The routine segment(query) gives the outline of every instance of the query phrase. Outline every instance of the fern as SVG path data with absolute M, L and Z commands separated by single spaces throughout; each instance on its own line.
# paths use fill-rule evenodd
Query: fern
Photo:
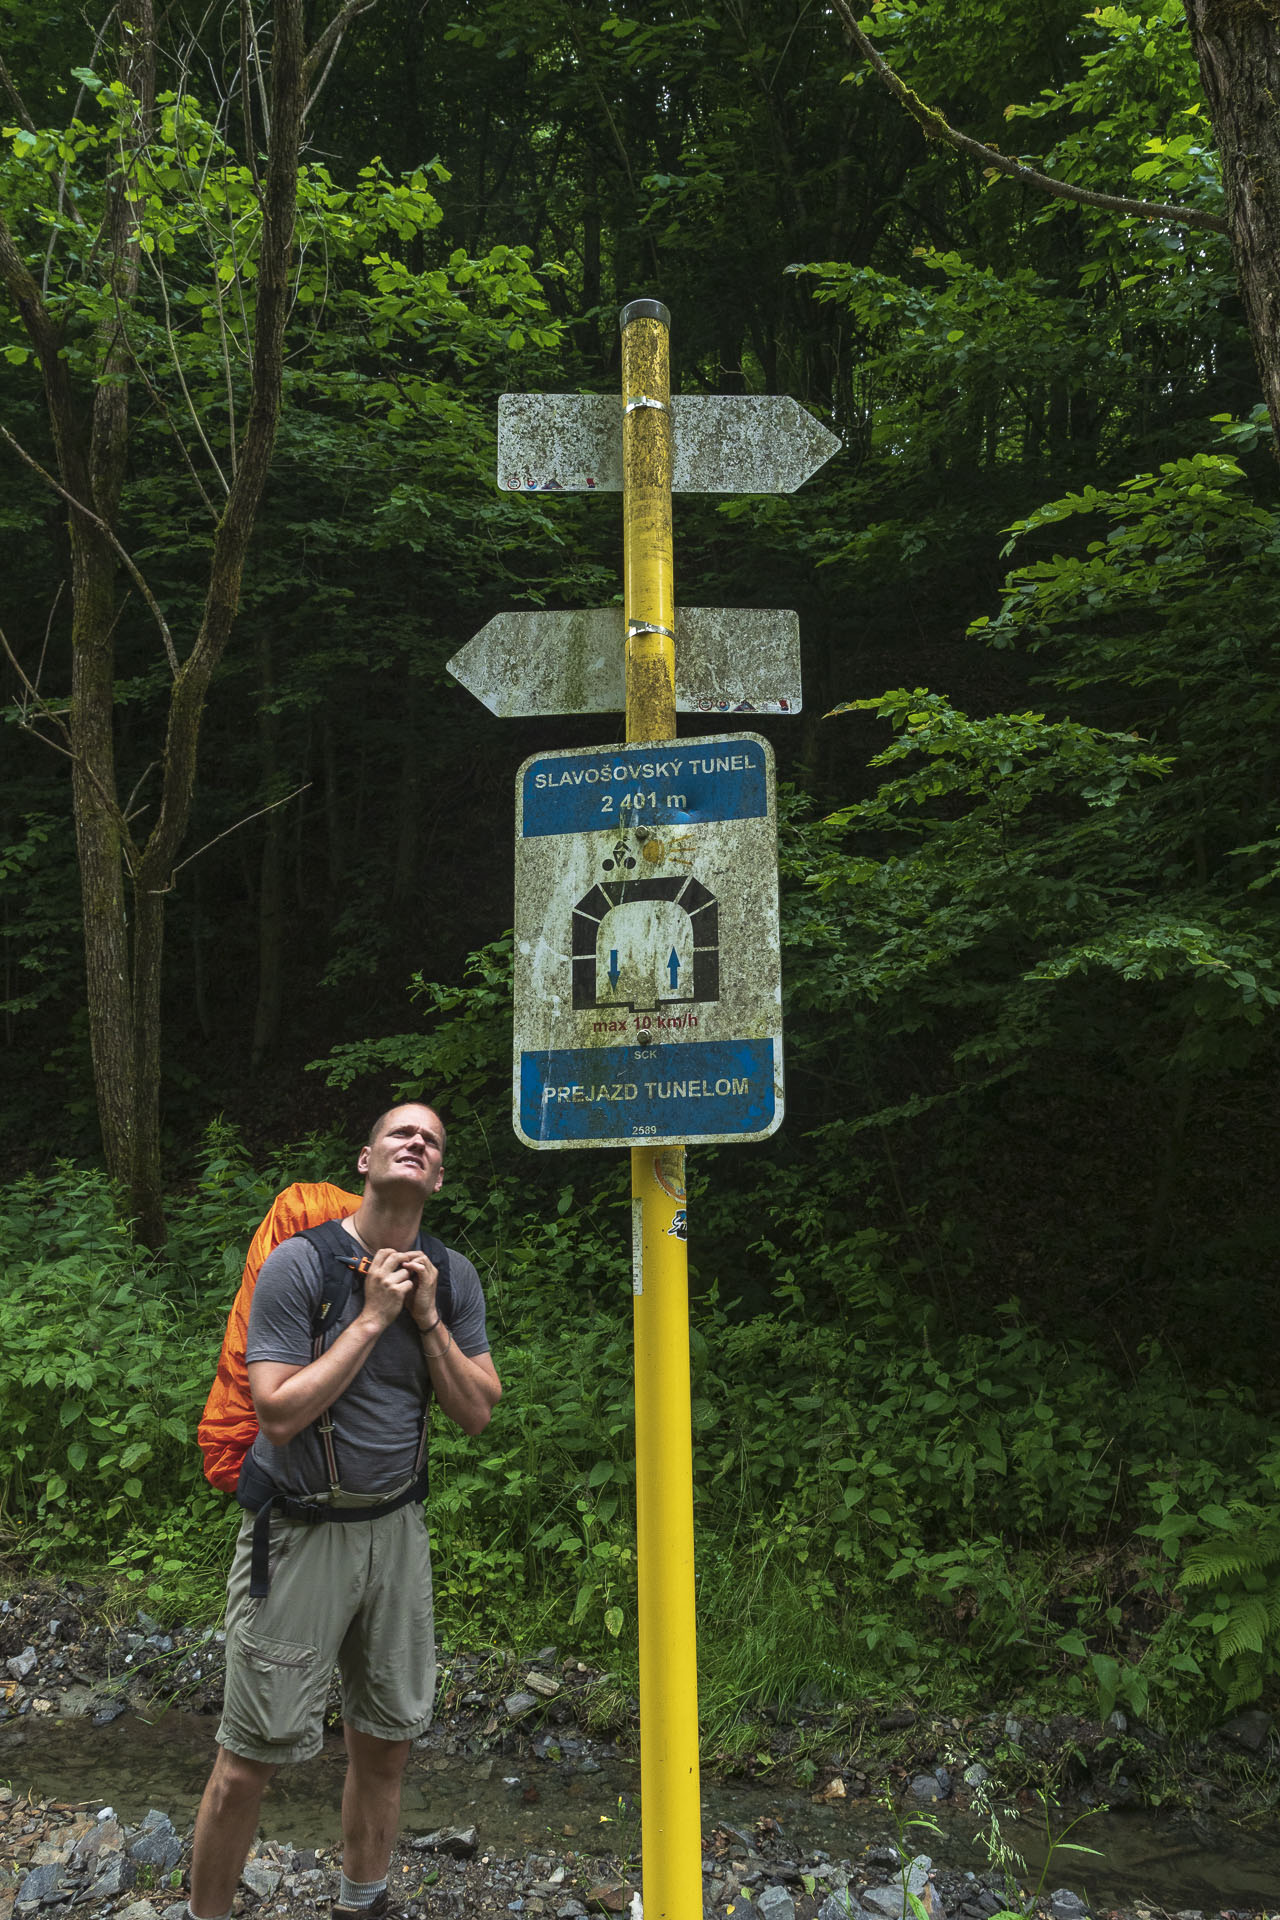
M 1189 1549 L 1178 1584 L 1181 1589 L 1208 1589 L 1209 1607 L 1191 1620 L 1192 1627 L 1211 1632 L 1229 1712 L 1260 1696 L 1268 1680 L 1280 1673 L 1280 1521 L 1274 1509 L 1239 1500 L 1228 1507 L 1228 1526 L 1218 1538 L 1200 1542 Z

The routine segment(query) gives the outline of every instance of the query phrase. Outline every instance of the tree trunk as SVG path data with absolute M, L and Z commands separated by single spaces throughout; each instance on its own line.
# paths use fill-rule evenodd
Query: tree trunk
M 133 930 L 132 1027 L 134 1109 L 132 1135 L 132 1161 L 129 1180 L 130 1207 L 139 1236 L 147 1246 L 157 1250 L 165 1241 L 160 1135 L 161 1029 L 165 898 L 168 888 L 148 886 L 145 862 L 133 887 Z
M 1274 0 L 1183 0 L 1222 166 L 1227 219 L 1237 276 L 1266 403 L 1280 452 L 1280 115 L 1275 104 L 1280 97 L 1280 12 Z
M 132 199 L 130 160 L 151 138 L 156 61 L 153 0 L 135 0 L 121 35 L 120 76 L 136 111 L 122 151 L 108 176 L 103 226 L 92 254 L 113 298 L 98 329 L 92 387 L 76 389 L 57 311 L 47 303 L 0 211 L 0 281 L 30 338 L 41 369 L 55 454 L 56 487 L 68 510 L 72 581 L 72 682 L 66 734 L 73 763 L 73 798 L 83 902 L 90 1039 L 104 1153 L 109 1173 L 125 1187 L 142 1238 L 154 1248 L 163 1241 L 159 1108 L 164 908 L 189 822 L 203 705 L 237 613 L 243 569 L 271 461 L 282 398 L 284 344 L 304 102 L 319 67 L 361 0 L 346 0 L 309 58 L 303 42 L 301 0 L 276 0 L 271 34 L 270 135 L 261 196 L 263 225 L 255 288 L 251 395 L 233 480 L 215 531 L 200 627 L 181 663 L 159 609 L 132 563 L 129 572 L 157 621 L 173 676 L 154 824 L 141 847 L 133 839 L 117 789 L 114 734 L 114 636 L 124 564 L 116 536 L 129 454 L 129 384 L 134 372 L 127 330 L 136 316 L 142 236 L 147 212 Z
M 127 831 L 117 804 L 113 726 L 115 557 L 74 512 L 70 516 L 73 586 L 72 651 L 72 694 L 68 719 L 72 751 L 72 789 L 84 933 L 89 1038 L 101 1136 L 107 1169 L 112 1179 L 127 1189 L 132 1172 L 135 1101 L 129 941 L 124 864 Z
M 259 968 L 257 997 L 251 1043 L 250 1071 L 256 1072 L 277 1039 L 282 998 L 285 915 L 283 898 L 285 810 L 273 805 L 265 817 L 258 899 Z M 278 719 L 272 708 L 273 672 L 270 643 L 264 638 L 261 645 L 262 682 L 259 700 L 259 741 L 262 769 L 262 790 L 268 803 L 280 798 Z
M 137 1056 L 124 866 L 132 851 L 116 788 L 114 733 L 114 636 L 117 617 L 117 557 L 107 533 L 116 523 L 128 461 L 130 358 L 119 318 L 136 300 L 140 259 L 139 212 L 132 200 L 126 166 L 111 180 L 105 216 L 106 276 L 114 295 L 114 308 L 98 327 L 97 378 L 84 425 L 71 415 L 60 437 L 61 468 L 69 490 L 88 512 L 72 510 L 68 522 L 72 559 L 72 698 L 69 721 L 73 759 L 73 798 L 83 901 L 90 1042 L 105 1158 L 112 1178 L 131 1188 L 139 1142 Z M 126 36 L 121 78 L 138 105 L 131 126 L 133 152 L 144 147 L 150 135 L 155 89 L 154 15 L 151 0 L 139 0 L 132 29 Z
M 284 343 L 307 69 L 300 0 L 279 0 L 274 15 L 270 78 L 270 133 L 263 194 L 263 231 L 257 275 L 250 404 L 235 477 L 215 533 L 200 628 L 189 654 L 177 670 L 170 699 L 159 813 L 135 871 L 134 1052 L 138 1070 L 131 1202 L 148 1245 L 157 1246 L 164 1237 L 159 1152 L 160 1000 L 164 897 L 173 884 L 174 865 L 187 830 L 195 784 L 199 733 L 210 682 L 230 636 L 238 608 L 244 567 L 273 452 L 282 398 Z

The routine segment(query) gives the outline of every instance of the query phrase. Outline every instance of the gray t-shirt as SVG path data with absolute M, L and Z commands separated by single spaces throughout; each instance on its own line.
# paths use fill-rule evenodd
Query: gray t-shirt
M 360 1371 L 332 1407 L 335 1450 L 342 1487 L 346 1492 L 376 1494 L 398 1487 L 413 1475 L 430 1378 L 419 1332 L 407 1308 L 377 1339 Z M 246 1342 L 246 1361 L 306 1365 L 313 1359 L 311 1325 L 325 1276 L 323 1258 L 307 1239 L 295 1236 L 276 1247 L 262 1265 L 253 1295 Z M 255 1459 L 281 1491 L 292 1496 L 326 1491 L 330 1485 L 321 1444 L 313 1424 L 279 1448 L 259 1433 L 251 1448 Z M 452 1294 L 451 1335 L 462 1352 L 471 1357 L 488 1352 L 482 1284 L 470 1260 L 450 1248 L 449 1265 Z M 356 1319 L 363 1306 L 363 1285 L 357 1279 L 332 1337 Z

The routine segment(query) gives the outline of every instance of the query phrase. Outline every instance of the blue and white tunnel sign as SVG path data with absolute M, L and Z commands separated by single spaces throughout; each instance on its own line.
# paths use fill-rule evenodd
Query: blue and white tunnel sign
M 514 1125 L 521 1139 L 536 1148 L 763 1139 L 780 1125 L 783 1109 L 775 790 L 772 750 L 759 734 L 736 735 L 539 754 L 524 763 L 517 777 Z

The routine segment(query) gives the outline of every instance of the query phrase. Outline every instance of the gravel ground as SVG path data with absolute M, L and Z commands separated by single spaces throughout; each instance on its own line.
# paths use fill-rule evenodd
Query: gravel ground
M 857 1801 L 889 1784 L 907 1810 L 964 1799 L 1013 1749 L 1031 1764 L 1069 1745 L 1076 1754 L 1080 1797 L 1141 1797 L 1144 1760 L 1160 1758 L 1157 1735 L 1121 1722 L 1102 1729 L 1079 1720 L 1024 1727 L 1004 1715 L 964 1722 L 930 1718 L 905 1705 L 892 1710 L 843 1706 L 779 1719 L 771 1742 L 770 1779 L 784 1779 L 789 1755 L 797 1778 L 818 1767 L 809 1787 L 814 1799 Z M 69 1582 L 56 1588 L 27 1583 L 0 1600 L 0 1726 L 32 1716 L 104 1723 L 158 1696 L 200 1715 L 220 1706 L 222 1654 L 215 1631 L 166 1629 L 142 1611 L 125 1623 L 103 1615 L 101 1594 Z M 116 1817 L 106 1779 L 97 1798 L 71 1803 L 0 1786 L 0 1919 L 181 1920 L 190 1837 L 186 1822 L 157 1807 L 132 1826 Z M 903 1920 L 903 1873 L 928 1920 L 988 1920 L 1003 1904 L 994 1882 L 921 1855 L 904 1862 L 889 1842 L 870 1844 L 855 1859 L 835 1859 L 817 1847 L 797 1848 L 778 1819 L 763 1814 L 748 1828 L 719 1824 L 704 1830 L 703 1905 L 707 1920 Z M 590 1773 L 633 1740 L 635 1704 L 610 1676 L 548 1647 L 529 1659 L 496 1652 L 447 1659 L 438 1721 L 423 1744 L 427 1766 L 491 1756 L 536 1778 L 538 1764 Z M 639 1860 L 588 1851 L 586 1841 L 545 1830 L 537 1850 L 485 1851 L 484 1827 L 405 1836 L 392 1863 L 393 1898 L 410 1920 L 579 1920 L 596 1915 L 637 1916 Z M 236 1908 L 246 1919 L 307 1920 L 327 1910 L 338 1888 L 334 1855 L 264 1841 L 250 1859 Z M 1206 1803 L 1237 1791 L 1232 1770 L 1238 1756 L 1253 1795 L 1276 1792 L 1269 1784 L 1280 1749 L 1268 1716 L 1255 1713 L 1220 1731 L 1216 1772 L 1206 1757 L 1188 1798 Z M 1153 1903 L 1091 1910 L 1098 1920 L 1280 1920 L 1280 1892 L 1274 1906 L 1168 1909 Z M 1029 1909 L 1053 1920 L 1083 1920 L 1089 1908 L 1061 1890 Z
M 135 1827 L 123 1827 L 109 1808 L 50 1801 L 33 1802 L 0 1788 L 0 1858 L 8 1889 L 0 1894 L 0 1920 L 38 1920 L 45 1915 L 91 1915 L 101 1920 L 183 1920 L 190 1839 L 156 1809 Z M 719 1825 L 704 1838 L 703 1909 L 706 1920 L 904 1920 L 903 1870 L 927 1920 L 988 1920 L 1004 1906 L 993 1884 L 919 1857 L 905 1864 L 890 1845 L 871 1846 L 858 1861 L 787 1857 L 766 1817 L 751 1833 Z M 585 1920 L 597 1915 L 639 1920 L 640 1879 L 637 1862 L 554 1847 L 509 1858 L 484 1852 L 475 1829 L 447 1829 L 398 1845 L 391 1864 L 393 1903 L 410 1920 Z M 235 1912 L 247 1920 L 310 1920 L 326 1915 L 339 1883 L 336 1862 L 328 1850 L 300 1850 L 264 1842 L 256 1847 L 246 1868 Z M 1149 1920 L 1265 1920 L 1262 1909 L 1169 1910 L 1147 1905 L 1089 1910 L 1075 1895 L 1058 1892 L 1024 1910 L 1050 1920 Z

